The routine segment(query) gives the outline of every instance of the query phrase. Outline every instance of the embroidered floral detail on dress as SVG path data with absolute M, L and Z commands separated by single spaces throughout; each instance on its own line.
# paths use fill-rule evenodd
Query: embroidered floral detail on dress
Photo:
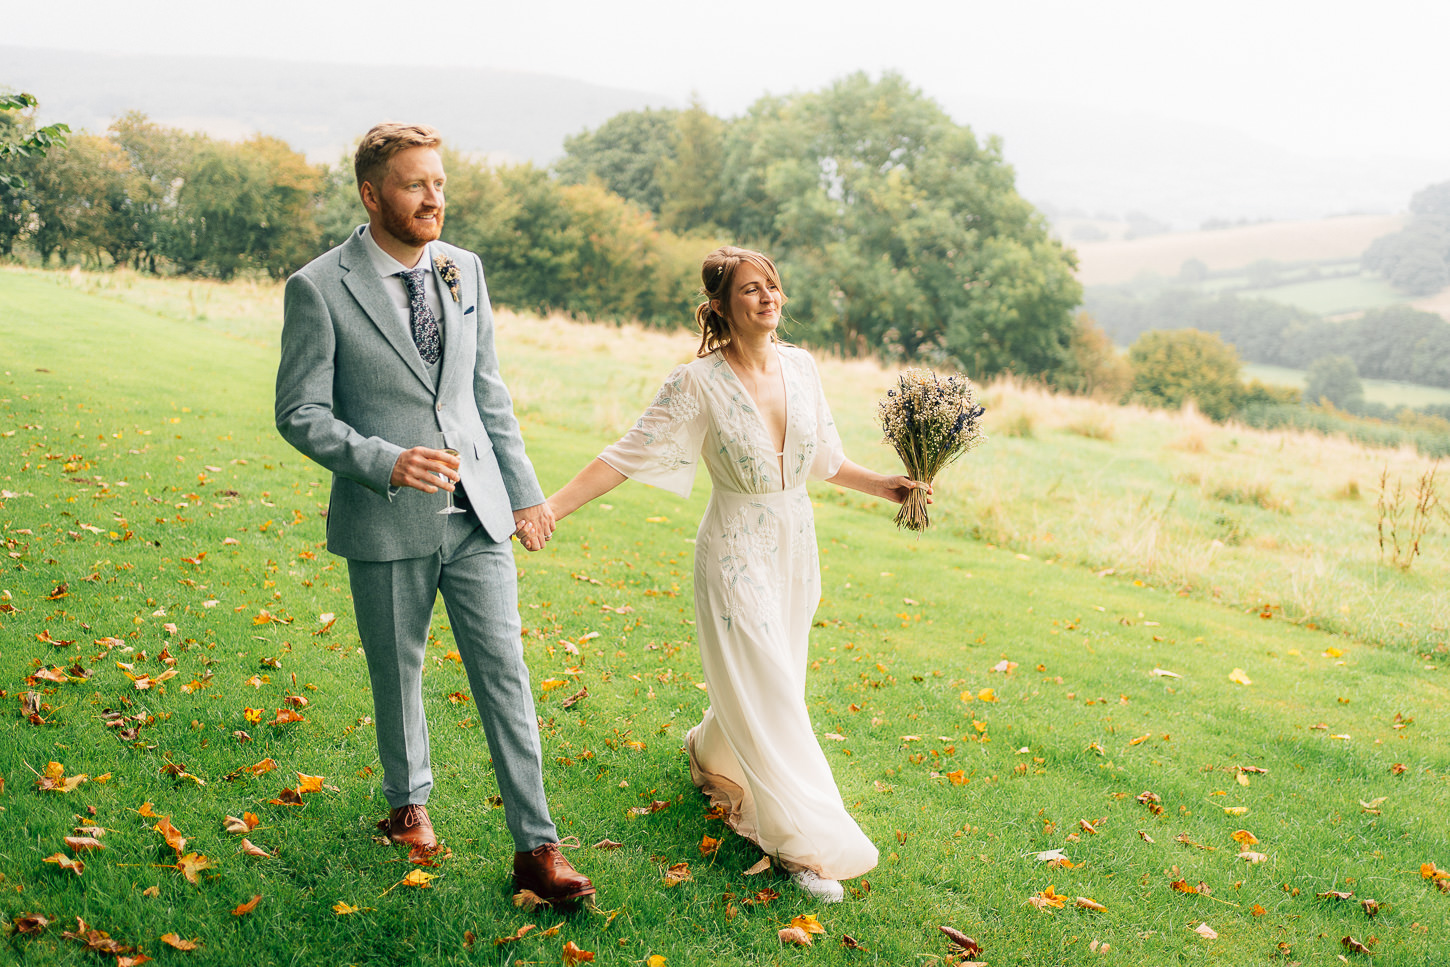
M 718 452 L 727 462 L 735 464 L 743 481 L 750 492 L 766 492 L 779 489 L 769 466 L 774 463 L 774 456 L 767 444 L 763 423 L 743 386 L 723 358 L 718 355 L 708 374 L 708 378 L 729 384 L 721 390 L 728 402 L 716 412 L 716 427 L 720 443 Z M 770 456 L 770 464 L 762 460 L 763 456 Z
M 778 570 L 780 519 L 770 507 L 760 503 L 749 503 L 724 521 L 720 552 L 721 582 L 725 604 L 718 614 L 728 629 L 738 620 L 751 616 L 763 627 L 768 627 L 779 619 L 779 588 L 768 578 Z
M 657 419 L 652 419 L 649 410 L 635 424 L 643 433 L 645 445 L 659 447 L 659 460 L 662 467 L 668 470 L 675 470 L 693 463 L 696 455 L 687 451 L 681 440 L 681 434 L 675 432 L 677 427 L 694 419 L 700 411 L 699 401 L 685 388 L 683 372 L 663 384 L 652 405 L 652 409 L 664 410 L 668 420 L 662 427 Z

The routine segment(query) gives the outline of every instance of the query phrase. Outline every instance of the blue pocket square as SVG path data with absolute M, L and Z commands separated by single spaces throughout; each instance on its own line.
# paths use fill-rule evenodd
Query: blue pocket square
M 476 307 L 474 306 L 470 306 L 465 310 L 463 314 L 466 315 L 474 312 Z

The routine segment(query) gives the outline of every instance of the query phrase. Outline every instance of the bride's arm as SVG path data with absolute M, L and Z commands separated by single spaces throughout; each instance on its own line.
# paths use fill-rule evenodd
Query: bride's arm
M 557 521 L 591 501 L 613 489 L 628 478 L 601 459 L 595 458 L 567 484 L 547 499 Z
M 929 496 L 933 491 L 925 482 L 915 481 L 904 475 L 885 475 L 872 471 L 846 459 L 835 474 L 826 481 L 900 504 L 904 502 L 910 491 L 914 489 L 925 489 Z M 928 503 L 932 502 L 928 495 Z

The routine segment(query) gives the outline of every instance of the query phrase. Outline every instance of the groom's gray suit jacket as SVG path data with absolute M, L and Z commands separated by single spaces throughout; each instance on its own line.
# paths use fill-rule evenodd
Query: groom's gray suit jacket
M 480 260 L 471 252 L 439 242 L 430 243 L 426 259 L 446 254 L 458 268 L 456 299 L 433 265 L 444 310 L 440 323 L 443 355 L 436 387 L 373 264 L 358 229 L 344 243 L 311 262 L 288 279 L 275 412 L 277 428 L 293 447 L 334 473 L 327 527 L 328 550 L 349 559 L 384 561 L 426 556 L 440 549 L 448 516 L 439 514 L 447 495 L 389 486 L 398 454 L 412 446 L 450 447 L 460 452 L 462 486 L 483 527 L 494 541 L 506 541 L 515 528 L 513 510 L 544 502 L 543 494 L 526 454 L 509 395 L 500 377 L 493 339 L 493 320 Z

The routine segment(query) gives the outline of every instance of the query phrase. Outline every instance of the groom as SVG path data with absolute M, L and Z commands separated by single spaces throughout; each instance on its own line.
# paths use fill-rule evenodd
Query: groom
M 421 125 L 380 124 L 364 135 L 355 155 L 356 180 L 369 222 L 288 279 L 274 416 L 286 441 L 333 473 L 327 532 L 329 550 L 347 559 L 356 618 L 367 659 L 389 817 L 378 825 L 396 843 L 428 848 L 438 845 L 426 807 L 433 783 L 421 680 L 433 604 L 441 591 L 487 739 L 515 848 L 514 886 L 557 901 L 593 895 L 593 884 L 563 858 L 542 787 L 540 745 L 528 672 L 523 659 L 511 537 L 517 529 L 529 550 L 540 549 L 555 524 L 527 456 L 495 356 L 492 315 L 479 257 L 438 240 L 444 223 L 444 174 L 437 131 Z M 449 492 L 462 513 L 446 513 Z

